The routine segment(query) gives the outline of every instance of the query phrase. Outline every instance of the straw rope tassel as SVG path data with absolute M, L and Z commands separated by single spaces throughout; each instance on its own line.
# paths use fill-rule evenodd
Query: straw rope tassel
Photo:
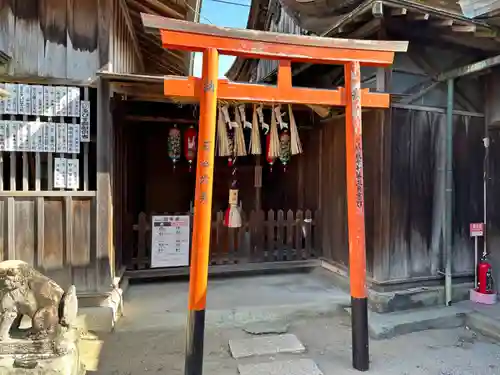
M 245 141 L 244 137 L 243 124 L 237 107 L 235 107 L 235 121 L 237 124 L 237 126 L 234 131 L 234 153 L 235 157 L 242 156 L 247 156 Z
M 219 105 L 218 112 L 217 135 L 217 142 L 218 156 L 223 157 L 227 157 L 231 156 L 231 152 L 230 148 L 228 135 L 227 130 L 227 126 L 224 120 L 223 114 L 220 106 Z
M 290 126 L 291 148 L 291 155 L 295 155 L 299 154 L 303 152 L 302 147 L 297 128 L 295 119 L 293 113 L 292 107 L 289 103 L 288 105 L 289 117 Z
M 262 151 L 260 135 L 258 119 L 257 112 L 257 107 L 255 104 L 253 107 L 252 123 L 252 127 L 250 145 L 250 153 L 253 155 L 261 155 Z
M 273 107 L 273 109 L 271 112 L 270 138 L 269 140 L 270 144 L 269 143 L 268 157 L 277 158 L 279 157 L 280 153 L 280 145 L 278 132 L 277 121 L 275 112 Z

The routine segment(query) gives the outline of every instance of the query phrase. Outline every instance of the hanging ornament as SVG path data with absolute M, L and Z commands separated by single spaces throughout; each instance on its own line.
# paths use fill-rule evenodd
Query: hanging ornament
M 180 131 L 177 127 L 177 125 L 173 125 L 175 126 L 169 130 L 168 141 L 168 155 L 171 159 L 173 163 L 175 170 L 175 166 L 181 155 L 181 135 Z
M 302 153 L 302 147 L 298 132 L 298 131 L 293 113 L 292 109 L 292 105 L 288 104 L 289 120 L 290 124 L 291 148 L 291 153 L 292 155 L 296 155 Z
M 185 157 L 189 164 L 189 171 L 191 171 L 192 167 L 193 160 L 195 159 L 196 155 L 197 133 L 194 127 L 195 126 L 191 126 L 185 131 L 184 136 L 184 147 Z
M 227 129 L 227 125 L 224 119 L 224 115 L 220 106 L 219 107 L 218 111 L 217 134 L 217 144 L 218 156 L 223 157 L 227 157 L 231 156 L 230 142 Z
M 235 157 L 242 156 L 247 156 L 244 134 L 244 129 L 243 131 L 244 126 L 238 108 L 235 108 L 235 120 L 236 126 L 234 130 L 234 153 Z
M 291 155 L 290 142 L 290 136 L 289 132 L 286 129 L 280 134 L 279 139 L 280 144 L 279 153 L 279 158 L 284 167 L 284 170 L 286 170 L 286 167 L 290 160 Z
M 268 124 L 266 124 L 264 120 L 263 110 L 263 106 L 261 103 L 256 109 L 258 120 L 261 124 L 262 129 L 265 135 L 267 135 L 269 131 L 270 128 Z
M 271 123 L 269 132 L 266 136 L 266 158 L 268 163 L 270 164 L 271 170 L 275 160 L 279 155 L 280 147 L 278 131 L 277 124 L 276 114 L 273 107 L 273 109 L 271 112 Z
M 262 151 L 261 144 L 260 132 L 259 131 L 258 117 L 256 105 L 254 105 L 253 108 L 252 122 L 252 126 L 250 144 L 250 148 L 249 152 L 253 155 L 261 155 Z
M 241 227 L 242 223 L 241 214 L 241 210 L 238 204 L 238 195 L 237 178 L 236 176 L 238 168 L 234 167 L 232 173 L 232 178 L 231 187 L 229 191 L 228 207 L 225 212 L 224 219 L 224 225 L 229 228 L 237 228 Z
M 225 122 L 228 127 L 227 135 L 228 145 L 228 166 L 232 166 L 234 161 L 235 155 L 235 129 L 239 125 L 235 122 L 231 121 L 229 114 L 228 105 L 223 105 L 221 108 L 221 112 Z

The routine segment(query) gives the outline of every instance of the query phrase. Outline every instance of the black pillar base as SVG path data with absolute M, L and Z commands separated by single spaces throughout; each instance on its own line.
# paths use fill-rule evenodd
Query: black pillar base
M 351 297 L 351 306 L 352 310 L 351 314 L 352 332 L 352 352 L 353 368 L 360 371 L 367 371 L 369 368 L 369 345 L 368 322 L 368 307 L 367 298 L 357 298 Z
M 204 340 L 205 318 L 205 310 L 195 311 L 197 310 L 191 310 L 188 314 L 186 346 L 185 363 L 185 375 L 202 375 L 203 369 L 203 358 Z

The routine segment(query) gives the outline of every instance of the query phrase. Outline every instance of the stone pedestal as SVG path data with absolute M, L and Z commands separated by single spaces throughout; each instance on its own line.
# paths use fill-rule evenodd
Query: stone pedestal
M 78 335 L 76 331 L 72 330 L 53 338 L 37 340 L 28 340 L 20 338 L 13 338 L 4 342 L 0 342 L 0 374 L 5 375 L 84 375 L 86 371 L 81 363 L 77 343 L 78 339 Z

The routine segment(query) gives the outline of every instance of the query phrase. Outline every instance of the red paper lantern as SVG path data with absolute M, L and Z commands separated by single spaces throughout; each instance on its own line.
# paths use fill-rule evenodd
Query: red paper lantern
M 191 170 L 192 165 L 193 161 L 196 157 L 197 132 L 193 126 L 190 126 L 186 131 L 184 134 L 184 147 L 185 157 L 187 160 L 189 164 L 189 169 Z
M 177 125 L 173 125 L 175 126 L 169 130 L 168 141 L 168 154 L 171 159 L 173 163 L 175 169 L 175 163 L 179 160 L 181 153 L 181 136 L 180 131 L 177 127 Z

